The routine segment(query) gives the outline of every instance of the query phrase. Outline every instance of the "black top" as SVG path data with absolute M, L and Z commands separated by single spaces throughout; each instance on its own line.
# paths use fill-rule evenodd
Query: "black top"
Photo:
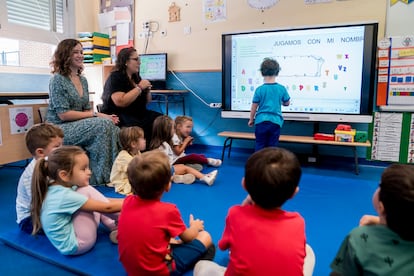
M 131 125 L 131 122 L 139 120 L 146 114 L 147 96 L 149 89 L 143 90 L 141 94 L 130 105 L 126 107 L 117 107 L 112 100 L 111 95 L 116 92 L 122 92 L 129 93 L 135 86 L 131 83 L 127 74 L 119 71 L 113 71 L 105 82 L 104 89 L 102 97 L 103 103 L 102 112 L 108 114 L 115 114 L 119 116 L 120 120 L 120 126 L 127 125 Z M 137 85 L 141 79 L 138 75 L 138 78 L 135 82 Z

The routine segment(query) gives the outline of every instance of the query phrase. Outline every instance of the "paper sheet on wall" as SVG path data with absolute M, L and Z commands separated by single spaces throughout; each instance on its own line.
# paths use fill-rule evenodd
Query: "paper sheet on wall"
M 413 164 L 414 162 L 414 112 L 412 115 L 411 113 L 410 131 L 409 141 L 408 146 L 408 152 L 407 163 L 409 163 Z
M 216 1 L 218 0 L 204 0 L 203 3 L 203 13 L 204 21 L 207 23 L 211 23 L 221 21 L 223 21 L 227 19 L 226 10 L 226 0 Z
M 374 118 L 373 137 L 371 158 L 375 160 L 398 162 L 400 154 L 400 147 L 403 113 L 390 113 L 376 112 Z
M 114 7 L 114 19 L 117 24 L 124 23 L 130 23 L 131 21 L 131 13 L 129 8 L 127 7 Z
M 98 14 L 98 19 L 100 31 L 104 33 L 107 33 L 107 29 L 115 25 L 116 24 L 114 16 L 114 11 L 109 11 L 111 12 L 107 12 Z
M 33 125 L 34 124 L 33 113 L 33 108 L 31 107 L 22 107 L 18 108 L 10 108 L 9 110 L 10 130 L 11 134 L 18 134 L 27 132 Z
M 307 5 L 311 4 L 326 3 L 331 2 L 334 0 L 304 0 L 304 4 Z
M 0 146 L 2 146 L 3 145 L 2 140 L 2 132 L 1 121 L 0 124 Z
M 390 66 L 389 79 L 388 96 L 387 105 L 414 105 L 414 36 L 397 36 L 391 38 L 391 45 Z
M 129 23 L 123 23 L 121 24 L 117 24 L 116 27 L 116 46 L 127 45 L 129 40 Z

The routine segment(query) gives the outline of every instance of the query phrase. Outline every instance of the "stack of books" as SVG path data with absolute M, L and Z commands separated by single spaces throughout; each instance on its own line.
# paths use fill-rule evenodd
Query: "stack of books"
M 82 43 L 84 55 L 84 63 L 102 64 L 102 59 L 110 58 L 110 42 L 109 35 L 101 33 L 95 32 L 91 33 L 87 32 L 78 33 L 78 40 Z

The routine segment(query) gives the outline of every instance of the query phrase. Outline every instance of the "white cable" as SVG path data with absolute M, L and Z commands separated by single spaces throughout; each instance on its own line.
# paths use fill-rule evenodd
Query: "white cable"
M 204 104 L 209 107 L 210 107 L 210 104 L 209 104 L 205 101 L 199 96 L 190 88 L 178 77 L 172 69 L 168 68 L 168 69 L 175 78 L 189 91 Z

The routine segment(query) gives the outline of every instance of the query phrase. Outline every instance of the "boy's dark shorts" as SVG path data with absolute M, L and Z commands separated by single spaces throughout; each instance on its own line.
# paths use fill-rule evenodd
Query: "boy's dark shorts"
M 175 271 L 172 271 L 170 275 L 180 275 L 189 270 L 192 269 L 196 262 L 206 253 L 207 249 L 199 240 L 195 239 L 192 242 L 179 244 L 171 244 L 172 257 L 173 257 L 175 264 Z

